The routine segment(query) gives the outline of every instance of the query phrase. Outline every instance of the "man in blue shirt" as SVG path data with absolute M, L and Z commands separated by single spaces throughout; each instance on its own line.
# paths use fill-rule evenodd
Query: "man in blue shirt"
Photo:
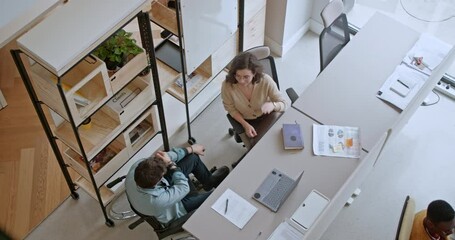
M 225 166 L 218 169 L 212 174 L 201 160 L 199 155 L 204 155 L 205 147 L 199 144 L 195 144 L 185 148 L 173 148 L 168 152 L 159 151 L 153 156 L 139 161 L 133 165 L 127 175 L 125 183 L 126 191 L 127 195 L 132 206 L 139 212 L 146 215 L 153 216 L 159 221 L 164 224 L 181 217 L 198 208 L 210 194 L 213 187 L 217 187 L 221 181 L 229 174 L 229 168 Z M 197 192 L 188 176 L 191 172 L 203 186 L 205 192 Z

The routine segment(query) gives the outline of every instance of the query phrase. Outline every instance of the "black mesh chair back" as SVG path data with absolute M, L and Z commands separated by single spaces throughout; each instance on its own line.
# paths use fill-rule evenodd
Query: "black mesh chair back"
M 320 71 L 322 71 L 335 57 L 350 40 L 350 36 L 348 26 L 347 16 L 343 13 L 333 21 L 331 25 L 323 29 L 319 37 L 320 59 Z
M 128 226 L 131 230 L 135 228 L 139 225 L 144 222 L 147 222 L 154 230 L 160 240 L 165 238 L 171 235 L 179 233 L 185 231 L 182 227 L 185 222 L 190 218 L 194 211 L 189 213 L 184 216 L 170 222 L 166 225 L 165 225 L 158 221 L 155 217 L 146 215 L 139 212 L 133 207 L 130 202 L 130 206 L 133 212 L 135 212 L 140 218 Z
M 246 52 L 248 52 L 252 54 L 258 59 L 261 64 L 263 68 L 263 73 L 265 73 L 272 77 L 278 88 L 279 90 L 279 85 L 278 76 L 274 59 L 270 54 L 270 50 L 269 47 L 265 46 L 257 46 L 259 47 L 254 47 L 245 51 Z

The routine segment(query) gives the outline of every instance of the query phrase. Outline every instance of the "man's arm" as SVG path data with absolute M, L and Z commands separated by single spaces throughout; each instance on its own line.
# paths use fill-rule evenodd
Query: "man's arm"
M 191 146 L 184 148 L 176 147 L 172 148 L 169 152 L 166 152 L 171 161 L 176 163 L 182 159 L 187 155 L 193 153 L 200 155 L 204 155 L 204 153 L 205 149 L 203 145 L 199 144 L 195 144 Z
M 189 193 L 190 189 L 188 184 L 188 180 L 178 167 L 175 165 L 170 166 L 168 171 L 172 174 L 172 183 L 170 187 L 169 187 L 158 196 L 152 200 L 152 204 L 158 207 L 166 208 L 174 205 L 181 200 Z

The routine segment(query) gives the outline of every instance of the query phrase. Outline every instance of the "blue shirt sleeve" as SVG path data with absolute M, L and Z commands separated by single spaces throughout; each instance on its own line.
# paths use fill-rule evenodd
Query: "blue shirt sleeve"
M 168 152 L 167 153 L 171 160 L 172 161 L 176 163 L 185 157 L 188 153 L 188 151 L 184 148 L 174 147 Z

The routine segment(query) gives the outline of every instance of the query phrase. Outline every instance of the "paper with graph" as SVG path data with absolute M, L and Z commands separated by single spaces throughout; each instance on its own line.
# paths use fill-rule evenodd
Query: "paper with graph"
M 358 127 L 352 127 L 329 125 L 319 125 L 313 124 L 313 150 L 315 155 L 330 156 L 352 158 L 359 158 L 361 150 L 360 141 L 360 131 Z

